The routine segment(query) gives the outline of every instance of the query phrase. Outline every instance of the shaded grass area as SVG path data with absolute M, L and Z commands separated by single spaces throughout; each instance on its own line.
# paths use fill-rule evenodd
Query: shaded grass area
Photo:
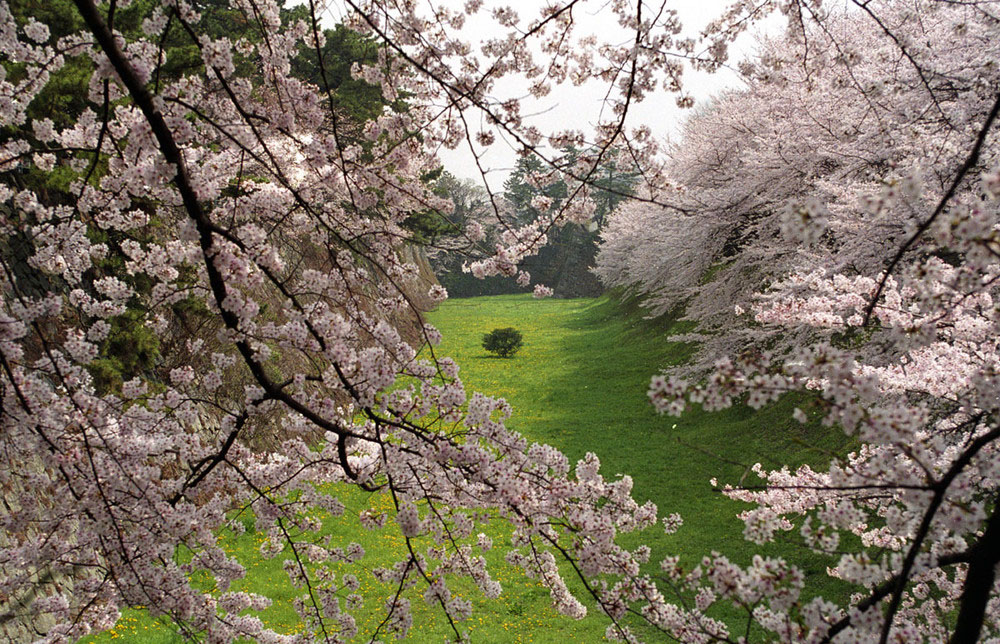
M 714 490 L 708 480 L 716 476 L 720 483 L 737 483 L 755 461 L 767 466 L 828 463 L 830 453 L 843 453 L 849 445 L 843 433 L 814 424 L 804 426 L 790 419 L 796 401 L 788 397 L 756 413 L 742 405 L 712 415 L 693 409 L 679 419 L 657 416 L 645 397 L 650 375 L 689 358 L 693 347 L 664 341 L 666 336 L 691 330 L 690 325 L 667 315 L 653 322 L 609 299 L 537 300 L 521 295 L 450 300 L 429 316 L 445 337 L 437 353 L 455 358 L 467 390 L 505 397 L 515 409 L 508 425 L 533 441 L 557 445 L 573 462 L 591 451 L 599 455 L 604 476 L 632 475 L 636 501 L 654 500 L 663 515 L 680 512 L 686 524 L 673 536 L 656 529 L 624 537 L 626 545 L 648 544 L 654 552 L 649 569 L 653 573 L 664 555 L 680 554 L 682 566 L 695 566 L 703 555 L 716 550 L 745 565 L 755 552 L 795 559 L 810 578 L 809 592 L 837 598 L 844 592 L 823 574 L 830 561 L 805 553 L 791 540 L 760 549 L 742 539 L 743 524 L 735 515 L 747 506 L 729 500 Z M 579 623 L 558 616 L 550 606 L 548 591 L 501 561 L 508 526 L 497 520 L 482 528 L 498 545 L 487 557 L 505 592 L 497 602 L 486 602 L 476 588 L 460 584 L 458 592 L 475 603 L 473 617 L 465 626 L 475 642 L 601 642 L 607 621 L 594 610 Z M 384 531 L 369 532 L 358 526 L 357 513 L 366 507 L 391 508 L 390 498 L 346 489 L 339 496 L 348 509 L 344 519 L 327 521 L 327 531 L 344 544 L 356 540 L 367 552 L 359 578 L 365 607 L 357 611 L 360 641 L 367 641 L 376 626 L 375 617 L 392 589 L 373 580 L 364 570 L 390 563 L 403 554 L 403 541 L 391 520 Z M 226 545 L 248 569 L 248 577 L 233 588 L 260 592 L 276 599 L 261 616 L 267 624 L 287 634 L 303 629 L 290 601 L 300 593 L 289 585 L 280 558 L 266 561 L 257 553 L 263 537 L 250 531 L 246 535 L 227 535 Z M 169 626 L 157 623 L 141 610 L 128 611 L 113 631 L 89 641 L 182 642 Z M 442 641 L 450 631 L 439 611 L 421 601 L 422 588 L 411 597 L 416 618 L 410 641 Z M 522 331 L 525 347 L 512 359 L 488 355 L 480 345 L 483 332 L 509 325 Z M 714 613 L 742 632 L 741 616 L 730 608 Z

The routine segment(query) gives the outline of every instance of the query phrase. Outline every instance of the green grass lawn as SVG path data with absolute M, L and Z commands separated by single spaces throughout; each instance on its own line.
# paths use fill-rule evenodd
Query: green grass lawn
M 693 566 L 704 555 L 716 550 L 745 565 L 759 548 L 742 540 L 742 522 L 735 516 L 743 506 L 714 491 L 708 479 L 735 483 L 754 461 L 769 466 L 827 463 L 830 452 L 842 453 L 849 443 L 842 433 L 816 425 L 802 426 L 790 418 L 794 402 L 787 399 L 758 412 L 740 406 L 714 415 L 692 410 L 679 419 L 657 416 L 645 397 L 649 378 L 660 369 L 687 359 L 692 347 L 664 341 L 666 335 L 691 329 L 670 319 L 647 321 L 610 300 L 535 300 L 526 295 L 449 300 L 428 317 L 445 335 L 437 354 L 455 358 L 467 389 L 507 398 L 515 410 L 508 425 L 533 441 L 554 444 L 574 461 L 590 450 L 600 456 L 605 477 L 629 473 L 635 481 L 634 496 L 641 503 L 653 499 L 662 515 L 679 512 L 686 523 L 674 536 L 657 529 L 626 537 L 626 545 L 649 544 L 653 550 L 652 570 L 666 554 L 680 554 L 682 564 Z M 607 622 L 594 612 L 578 623 L 555 615 L 546 590 L 502 562 L 502 540 L 509 531 L 501 522 L 493 522 L 483 530 L 495 537 L 494 575 L 505 587 L 500 602 L 485 602 L 474 587 L 462 587 L 459 592 L 474 601 L 475 611 L 468 627 L 475 642 L 600 642 Z M 288 600 L 299 593 L 288 584 L 279 559 L 266 561 L 256 555 L 261 537 L 252 533 L 227 538 L 227 547 L 248 567 L 248 576 L 237 588 L 261 592 L 277 600 L 261 617 L 278 630 L 291 633 L 302 628 Z M 329 530 L 346 543 L 356 540 L 366 548 L 365 567 L 384 565 L 400 554 L 403 540 L 390 529 L 369 534 L 353 521 L 330 521 Z M 181 638 L 140 610 L 128 611 L 113 631 L 88 641 L 177 642 Z M 763 552 L 796 559 L 813 578 L 812 592 L 838 597 L 842 591 L 823 574 L 829 561 L 805 554 L 790 542 L 772 545 Z M 481 336 L 496 327 L 517 327 L 524 335 L 524 348 L 511 360 L 488 355 L 480 346 Z M 416 618 L 410 641 L 440 642 L 449 632 L 441 618 L 417 596 L 413 600 Z M 356 613 L 362 637 L 374 629 L 376 612 L 390 589 L 359 573 L 366 605 Z M 388 497 L 345 490 L 342 496 L 351 518 L 367 506 L 389 507 Z M 723 611 L 717 614 L 736 625 L 740 615 Z

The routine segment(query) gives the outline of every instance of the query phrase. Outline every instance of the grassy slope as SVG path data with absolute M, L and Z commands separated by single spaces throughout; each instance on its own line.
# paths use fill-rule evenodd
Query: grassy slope
M 708 479 L 736 483 L 752 463 L 774 466 L 829 462 L 829 452 L 842 452 L 848 442 L 842 433 L 815 425 L 804 427 L 790 418 L 794 400 L 784 400 L 756 413 L 743 405 L 717 414 L 691 410 L 679 419 L 654 414 L 646 396 L 649 378 L 661 368 L 684 361 L 692 347 L 663 341 L 665 336 L 690 330 L 687 325 L 670 319 L 647 322 L 637 314 L 623 315 L 622 307 L 608 300 L 533 300 L 523 295 L 448 301 L 432 320 L 445 335 L 444 353 L 457 358 L 466 387 L 506 396 L 516 411 L 509 425 L 533 440 L 554 444 L 574 461 L 590 450 L 599 455 L 605 477 L 627 472 L 635 481 L 633 496 L 641 503 L 650 498 L 658 505 L 661 515 L 679 512 L 686 525 L 671 537 L 658 530 L 627 538 L 626 544 L 649 543 L 655 555 L 680 554 L 682 564 L 693 565 L 714 549 L 745 565 L 758 547 L 742 539 L 743 524 L 735 515 L 746 506 L 729 500 L 713 491 Z M 477 344 L 483 331 L 511 325 L 524 332 L 526 347 L 512 360 L 492 359 Z M 821 580 L 815 591 L 830 596 L 838 591 L 824 577 L 826 562 L 809 556 L 795 546 L 786 544 L 764 549 L 765 554 L 805 559 L 805 571 Z M 600 631 L 588 627 L 589 641 L 595 641 Z M 733 621 L 738 615 L 728 612 L 719 615 Z
M 802 426 L 790 420 L 791 400 L 755 413 L 742 407 L 711 415 L 695 410 L 678 419 L 655 416 L 644 395 L 649 377 L 659 369 L 687 358 L 691 347 L 664 342 L 664 335 L 685 330 L 684 325 L 670 321 L 647 322 L 636 315 L 624 316 L 621 307 L 607 300 L 535 300 L 525 296 L 501 296 L 448 301 L 430 317 L 446 337 L 439 353 L 457 359 L 466 388 L 508 398 L 515 411 L 509 425 L 535 441 L 555 444 L 574 461 L 590 450 L 601 456 L 605 477 L 628 472 L 635 481 L 634 496 L 641 502 L 651 498 L 664 514 L 679 512 L 685 519 L 684 528 L 670 537 L 657 529 L 628 539 L 630 544 L 647 543 L 654 549 L 653 568 L 663 554 L 682 554 L 682 564 L 694 565 L 703 554 L 717 550 L 744 564 L 757 548 L 741 539 L 742 524 L 735 516 L 741 506 L 714 492 L 708 480 L 714 476 L 722 482 L 736 482 L 745 471 L 744 465 L 759 461 L 766 466 L 824 461 L 826 450 L 842 451 L 845 437 L 834 430 Z M 499 561 L 497 552 L 495 575 L 505 586 L 501 602 L 482 602 L 473 588 L 462 592 L 477 604 L 470 627 L 475 642 L 536 642 L 601 641 L 606 622 L 594 614 L 578 623 L 555 616 L 545 590 Z M 261 561 L 255 554 L 260 538 L 252 533 L 228 542 L 251 572 L 241 588 L 292 597 L 278 561 Z M 111 634 L 104 635 L 96 641 L 171 642 L 179 639 L 138 611 L 130 611 Z M 392 530 L 370 534 L 352 524 L 330 523 L 345 541 L 358 540 L 370 554 L 365 560 L 387 560 L 402 547 Z M 502 326 L 514 326 L 524 333 L 525 346 L 515 358 L 504 360 L 487 355 L 478 344 L 483 333 Z M 417 617 L 411 641 L 440 641 L 449 632 L 437 615 L 418 598 L 413 601 Z M 286 633 L 301 628 L 287 601 L 279 601 L 262 617 Z M 361 617 L 380 604 L 388 589 L 362 579 L 367 608 L 357 612 L 362 633 L 371 633 L 374 623 Z M 388 499 L 344 492 L 349 514 L 368 504 L 388 506 Z M 802 558 L 802 553 L 789 544 L 772 547 L 769 553 Z M 825 561 L 809 560 L 806 571 L 822 578 Z M 485 530 L 500 542 L 506 530 L 495 522 Z M 837 589 L 822 581 L 817 591 L 828 595 Z M 739 616 L 729 611 L 719 615 L 733 621 Z

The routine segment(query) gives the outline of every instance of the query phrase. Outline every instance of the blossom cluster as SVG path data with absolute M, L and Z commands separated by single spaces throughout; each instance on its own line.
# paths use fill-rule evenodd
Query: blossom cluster
M 440 608 L 460 639 L 472 605 L 450 589 L 463 576 L 493 600 L 503 591 L 476 551 L 495 547 L 474 528 L 482 516 L 503 515 L 515 529 L 506 557 L 547 587 L 560 611 L 577 619 L 588 611 L 559 562 L 573 560 L 590 598 L 624 634 L 622 606 L 636 599 L 635 579 L 650 553 L 620 545 L 617 536 L 656 525 L 656 507 L 632 500 L 630 478 L 605 479 L 593 454 L 573 467 L 555 448 L 531 443 L 504 425 L 511 411 L 504 401 L 466 393 L 454 362 L 422 348 L 441 342 L 438 330 L 420 323 L 420 301 L 443 302 L 447 290 L 422 283 L 404 247 L 412 214 L 450 210 L 424 179 L 440 167 L 431 150 L 471 139 L 461 120 L 466 110 L 480 110 L 506 136 L 540 153 L 543 136 L 520 118 L 519 101 L 492 99 L 497 80 L 510 75 L 532 77 L 536 96 L 558 82 L 603 78 L 616 88 L 609 100 L 616 108 L 599 126 L 596 150 L 622 143 L 627 105 L 681 72 L 659 49 L 672 45 L 674 15 L 640 16 L 624 5 L 612 7 L 623 27 L 633 29 L 644 47 L 572 47 L 574 3 L 544 8 L 528 29 L 546 54 L 539 60 L 512 9 L 492 13 L 511 36 L 489 40 L 475 53 L 452 33 L 479 3 L 422 17 L 414 6 L 350 1 L 346 23 L 379 43 L 372 63 L 354 64 L 353 75 L 379 89 L 385 108 L 362 124 L 344 117 L 329 91 L 293 73 L 300 56 L 323 56 L 317 4 L 290 20 L 275 0 L 232 0 L 231 10 L 248 18 L 248 36 L 227 37 L 214 28 L 216 7 L 179 0 L 153 2 L 136 30 L 114 23 L 125 4 L 73 0 L 84 32 L 54 37 L 44 24 L 16 15 L 0 1 L 0 125 L 9 133 L 0 144 L 0 228 L 9 241 L 0 252 L 0 392 L 2 432 L 0 574 L 4 632 L 12 638 L 64 643 L 112 626 L 122 608 L 141 605 L 170 619 L 186 637 L 211 641 L 345 641 L 357 636 L 364 548 L 321 538 L 325 521 L 357 521 L 368 530 L 393 531 L 410 545 L 407 557 L 372 574 L 397 590 L 384 604 L 379 636 L 404 636 L 412 626 L 411 601 L 416 596 Z M 285 635 L 266 628 L 259 615 L 268 599 L 229 590 L 247 571 L 221 545 L 223 529 L 247 530 L 243 517 L 262 536 L 261 557 L 283 557 L 305 634 Z M 531 283 L 518 263 L 545 243 L 550 226 L 589 222 L 594 207 L 586 184 L 600 157 L 569 168 L 578 197 L 520 229 L 507 230 L 469 269 L 479 276 L 500 274 Z M 68 60 L 89 75 L 79 111 L 35 120 L 32 105 Z M 393 500 L 394 510 L 351 515 L 338 497 L 346 484 Z M 178 68 L 162 46 L 180 42 L 197 56 Z M 110 354 L 137 338 L 162 350 L 130 347 L 116 364 Z M 486 235 L 475 221 L 466 233 L 475 244 Z
M 348 0 L 345 23 L 378 43 L 372 61 L 353 65 L 353 77 L 378 89 L 385 108 L 361 124 L 345 118 L 330 91 L 291 73 L 303 50 L 323 61 L 319 6 L 310 1 L 304 19 L 288 19 L 274 0 L 232 0 L 254 36 L 230 38 L 211 29 L 211 7 L 182 0 L 155 1 L 138 34 L 114 23 L 116 7 L 72 0 L 86 30 L 63 35 L 0 2 L 0 127 L 0 229 L 8 241 L 0 251 L 0 455 L 2 627 L 13 637 L 63 643 L 112 626 L 123 607 L 141 605 L 172 620 L 185 637 L 210 641 L 345 641 L 358 635 L 359 574 L 393 586 L 372 639 L 408 634 L 413 597 L 438 607 L 461 640 L 472 604 L 451 589 L 464 576 L 492 600 L 503 591 L 480 552 L 493 548 L 546 587 L 559 612 L 578 619 L 595 607 L 610 621 L 608 637 L 638 642 L 636 621 L 678 640 L 700 642 L 740 637 L 711 613 L 718 604 L 734 605 L 776 641 L 937 638 L 970 623 L 995 635 L 1000 621 L 991 591 L 996 560 L 997 402 L 997 155 L 990 127 L 997 114 L 996 19 L 976 3 L 888 2 L 840 15 L 815 2 L 738 3 L 706 29 L 707 46 L 681 38 L 676 13 L 641 2 L 612 1 L 607 8 L 633 39 L 603 42 L 575 31 L 576 0 L 544 5 L 534 14 L 469 2 L 462 8 Z M 796 528 L 807 547 L 834 557 L 830 572 L 859 590 L 847 604 L 803 597 L 803 573 L 786 561 L 756 555 L 745 567 L 713 553 L 691 569 L 620 536 L 654 527 L 677 531 L 681 519 L 633 499 L 631 477 L 606 478 L 594 453 L 576 462 L 507 428 L 508 403 L 466 391 L 455 362 L 424 349 L 440 342 L 440 332 L 420 322 L 418 300 L 443 301 L 447 291 L 422 283 L 404 247 L 411 215 L 453 209 L 422 180 L 439 169 L 433 150 L 467 143 L 479 162 L 482 147 L 502 139 L 528 154 L 584 143 L 591 152 L 532 181 L 564 180 L 570 193 L 558 208 L 539 198 L 533 223 L 502 229 L 468 271 L 532 282 L 520 263 L 546 243 L 552 226 L 591 223 L 593 174 L 616 148 L 649 174 L 651 187 L 608 228 L 602 274 L 657 297 L 691 285 L 662 277 L 667 268 L 700 278 L 708 263 L 734 258 L 705 294 L 730 312 L 734 302 L 753 310 L 755 339 L 777 348 L 720 360 L 702 381 L 654 378 L 649 395 L 658 409 L 678 414 L 690 402 L 715 410 L 743 401 L 757 408 L 794 389 L 815 395 L 810 413 L 859 436 L 861 448 L 826 469 L 756 471 L 763 487 L 724 490 L 755 505 L 743 515 L 748 539 L 763 543 Z M 685 106 L 681 59 L 708 70 L 724 64 L 730 40 L 760 13 L 778 9 L 790 16 L 788 34 L 764 43 L 759 61 L 743 67 L 749 85 L 692 120 L 667 175 L 659 178 L 650 129 L 625 122 L 632 104 L 666 88 Z M 266 628 L 259 616 L 268 599 L 230 589 L 247 571 L 219 543 L 223 528 L 243 530 L 250 515 L 265 557 L 283 557 L 305 634 L 285 635 Z M 527 79 L 535 97 L 563 82 L 604 81 L 611 89 L 590 141 L 577 131 L 543 133 L 526 121 L 522 100 L 499 95 L 509 79 Z M 399 562 L 366 567 L 364 547 L 323 538 L 325 519 L 396 533 L 409 547 Z M 83 107 L 73 114 L 34 119 L 33 104 L 69 60 L 89 74 Z M 163 352 L 107 375 L 115 346 L 153 335 Z M 353 514 L 338 497 L 345 484 L 389 499 L 392 509 Z M 472 16 L 494 21 L 500 31 L 476 46 L 460 38 L 461 25 Z M 511 523 L 511 543 L 494 545 L 475 528 L 488 515 Z M 173 67 L 161 48 L 178 38 L 196 54 L 190 67 Z M 775 286 L 754 298 L 762 280 L 733 284 L 741 270 Z M 472 244 L 485 241 L 483 225 L 472 221 L 466 232 Z M 986 585 L 983 605 L 962 599 Z M 784 351 L 800 338 L 823 340 Z
M 796 538 L 828 562 L 828 573 L 855 589 L 848 601 L 798 598 L 796 581 L 777 605 L 745 605 L 753 620 L 777 641 L 988 641 L 1000 632 L 993 558 L 983 555 L 996 544 L 1000 346 L 997 342 L 1000 213 L 995 188 L 998 113 L 997 68 L 982 46 L 996 43 L 997 23 L 972 6 L 887 2 L 848 12 L 794 5 L 785 34 L 763 40 L 760 58 L 742 66 L 749 88 L 730 93 L 688 124 L 667 178 L 678 186 L 664 206 L 632 205 L 618 214 L 606 232 L 598 270 L 609 284 L 632 287 L 660 311 L 686 298 L 689 315 L 703 324 L 701 362 L 695 370 L 654 376 L 647 393 L 658 412 L 680 415 L 693 403 L 709 411 L 743 403 L 756 409 L 794 391 L 805 401 L 792 415 L 801 423 L 819 423 L 857 437 L 857 449 L 820 467 L 751 468 L 755 481 L 721 485 L 724 494 L 752 505 L 741 514 L 747 539 L 758 544 Z M 663 565 L 698 592 L 695 602 L 702 609 L 714 600 L 715 586 L 680 569 L 672 558 Z M 741 2 L 708 30 L 724 33 L 755 7 Z M 766 581 L 742 582 L 749 570 L 721 566 L 730 587 L 759 588 Z M 961 81 L 946 92 L 936 82 L 953 71 Z M 802 579 L 792 566 L 789 579 Z

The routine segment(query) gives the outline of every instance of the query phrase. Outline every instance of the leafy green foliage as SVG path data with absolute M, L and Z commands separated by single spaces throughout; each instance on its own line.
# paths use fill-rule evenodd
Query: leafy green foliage
M 411 233 L 410 241 L 420 245 L 435 245 L 441 238 L 457 234 L 462 230 L 467 217 L 463 209 L 461 200 L 454 199 L 455 211 L 448 215 L 431 209 L 414 212 L 403 222 L 403 227 Z M 435 170 L 422 176 L 421 180 L 430 185 L 436 195 L 444 197 L 452 197 L 454 187 L 461 182 L 441 167 Z
M 342 114 L 357 124 L 374 119 L 381 115 L 386 105 L 397 111 L 405 111 L 405 104 L 401 99 L 391 103 L 384 98 L 380 88 L 352 75 L 351 68 L 354 63 L 371 64 L 377 60 L 377 47 L 376 42 L 338 24 L 335 28 L 324 30 L 325 43 L 321 46 L 322 66 L 318 62 L 315 48 L 301 44 L 298 56 L 291 61 L 291 72 L 293 76 L 314 84 L 323 92 L 329 91 L 336 113 Z M 301 19 L 310 24 L 308 8 L 303 4 L 288 11 L 288 18 Z
M 123 382 L 151 370 L 160 356 L 160 338 L 144 322 L 144 314 L 133 307 L 125 313 L 112 319 L 110 333 L 101 346 L 100 357 L 91 363 L 88 369 L 94 380 L 95 389 L 99 392 L 120 391 Z
M 506 327 L 504 328 L 498 328 L 483 336 L 482 341 L 483 348 L 490 352 L 504 358 L 511 357 L 522 347 L 523 343 L 522 334 L 516 329 L 512 327 Z

